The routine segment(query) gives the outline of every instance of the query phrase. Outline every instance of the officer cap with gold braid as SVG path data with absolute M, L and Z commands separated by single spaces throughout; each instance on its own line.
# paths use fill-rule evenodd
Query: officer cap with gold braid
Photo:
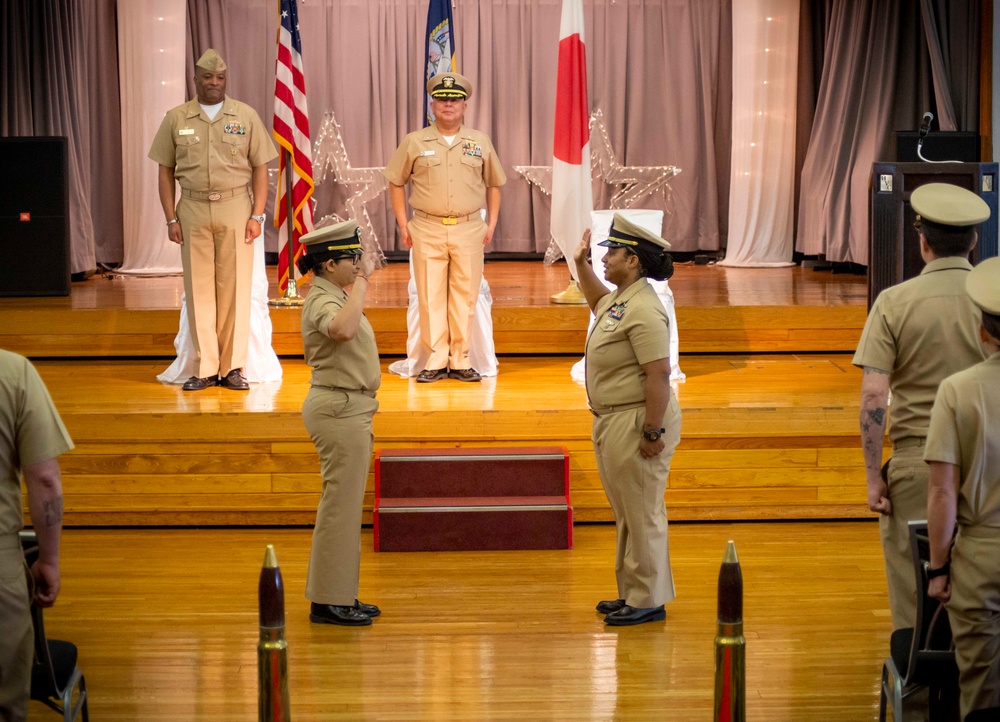
M 196 63 L 196 67 L 213 72 L 222 72 L 228 69 L 224 61 L 216 50 L 210 48 L 206 50 Z
M 461 74 L 448 72 L 434 75 L 427 81 L 426 88 L 427 93 L 436 99 L 459 99 L 466 100 L 471 97 L 473 90 L 471 81 Z
M 597 245 L 614 248 L 621 247 L 643 250 L 659 254 L 667 250 L 671 247 L 669 242 L 646 229 L 631 222 L 619 213 L 615 213 L 608 238 Z
M 317 229 L 299 238 L 304 245 L 306 254 L 319 263 L 331 259 L 359 256 L 363 254 L 360 232 L 357 222 L 353 220 L 349 220 Z

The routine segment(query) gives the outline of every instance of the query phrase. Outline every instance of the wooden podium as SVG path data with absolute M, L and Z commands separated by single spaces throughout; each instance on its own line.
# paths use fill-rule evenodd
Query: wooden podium
M 918 233 L 914 227 L 916 215 L 910 204 L 910 197 L 913 190 L 925 184 L 934 182 L 949 183 L 971 190 L 981 196 L 990 208 L 991 217 L 981 225 L 979 240 L 970 257 L 972 263 L 998 255 L 998 163 L 885 163 L 875 162 L 873 166 L 869 214 L 870 225 L 868 277 L 868 303 L 869 309 L 881 290 L 920 274 L 924 264 L 920 254 Z

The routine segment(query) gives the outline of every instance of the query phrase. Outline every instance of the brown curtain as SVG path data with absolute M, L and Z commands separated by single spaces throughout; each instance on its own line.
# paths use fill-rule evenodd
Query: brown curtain
M 950 102 L 958 127 L 943 129 L 978 130 L 979 0 L 812 0 L 810 14 L 815 27 L 823 28 L 822 35 L 814 34 L 814 60 L 821 69 L 812 128 L 802 170 L 796 249 L 808 255 L 824 255 L 829 261 L 868 264 L 868 197 L 872 162 L 895 159 L 893 130 L 915 130 L 925 109 L 941 115 L 940 109 Z
M 591 107 L 601 107 L 617 159 L 625 165 L 682 167 L 668 198 L 655 194 L 638 203 L 670 213 L 665 232 L 677 251 L 714 250 L 724 244 L 728 202 L 731 77 L 731 0 L 618 0 L 584 0 Z M 454 9 L 459 69 L 476 83 L 465 120 L 491 135 L 509 178 L 505 188 L 494 251 L 543 252 L 549 243 L 549 200 L 512 170 L 515 165 L 548 165 L 551 161 L 556 60 L 561 0 L 458 0 Z M 333 109 L 342 128 L 347 151 L 354 167 L 384 166 L 403 135 L 421 126 L 426 0 L 311 0 L 298 4 L 312 135 L 316 138 L 325 112 Z M 221 51 L 229 66 L 229 94 L 254 106 L 269 125 L 271 121 L 277 4 L 271 0 L 188 0 L 192 59 L 209 45 Z M 375 228 L 387 250 L 399 250 L 393 215 L 385 198 L 368 204 Z M 345 189 L 329 182 L 317 189 L 318 216 L 344 211 Z M 594 206 L 607 207 L 609 191 Z
M 67 136 L 69 151 L 68 174 L 70 205 L 71 272 L 90 272 L 98 262 L 120 262 L 123 252 L 120 125 L 115 20 L 115 0 L 5 0 L 0 5 L 0 129 L 1 136 Z

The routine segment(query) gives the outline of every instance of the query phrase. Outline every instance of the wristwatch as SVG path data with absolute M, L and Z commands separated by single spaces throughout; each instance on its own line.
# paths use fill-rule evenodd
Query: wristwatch
M 255 220 L 263 227 L 266 220 L 266 214 L 262 214 L 260 215 L 251 215 L 251 218 Z
M 662 428 L 658 430 L 654 429 L 648 430 L 644 430 L 642 433 L 643 438 L 648 441 L 653 442 L 658 441 L 661 437 L 664 432 L 665 434 L 665 430 L 666 429 Z
M 179 220 L 176 218 L 165 221 L 167 226 L 168 226 L 179 223 Z
M 950 575 L 950 560 L 941 567 L 936 569 L 931 568 L 928 563 L 927 570 L 927 578 L 932 579 L 937 577 Z

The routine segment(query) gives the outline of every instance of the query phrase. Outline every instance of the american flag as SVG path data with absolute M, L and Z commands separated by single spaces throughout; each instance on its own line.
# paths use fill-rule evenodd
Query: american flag
M 294 226 L 292 233 L 294 256 L 297 261 L 302 252 L 299 238 L 313 229 L 313 215 L 310 201 L 314 188 L 309 125 L 296 0 L 279 0 L 279 13 L 278 48 L 276 66 L 273 136 L 284 151 L 280 153 L 279 170 L 274 218 L 279 230 L 279 254 L 278 269 L 279 287 L 282 291 L 286 289 L 289 277 L 287 242 L 288 236 L 286 188 L 287 158 L 291 157 L 292 200 L 294 208 Z M 297 269 L 292 268 L 292 279 L 298 276 Z

